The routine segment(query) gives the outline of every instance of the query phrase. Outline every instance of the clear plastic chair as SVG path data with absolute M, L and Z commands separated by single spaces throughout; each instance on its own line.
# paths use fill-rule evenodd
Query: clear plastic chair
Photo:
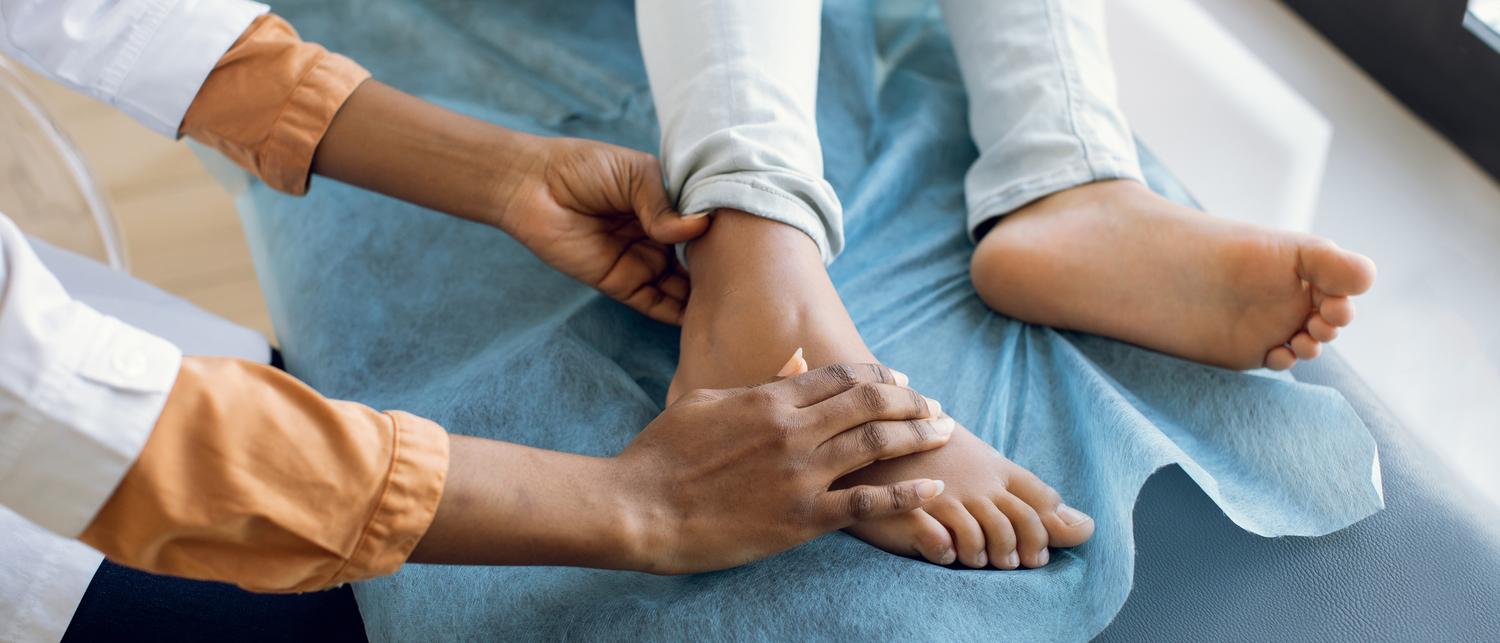
M 95 259 L 123 272 L 128 272 L 129 264 L 117 223 L 76 148 L 50 118 L 12 62 L 0 55 L 0 141 L 5 141 L 0 147 L 0 210 L 28 234 L 54 245 Z

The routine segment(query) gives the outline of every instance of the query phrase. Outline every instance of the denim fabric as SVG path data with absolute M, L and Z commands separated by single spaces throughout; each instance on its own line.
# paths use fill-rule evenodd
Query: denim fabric
M 814 112 L 819 49 L 817 0 L 768 0 L 752 3 L 729 0 L 642 0 L 636 3 L 642 49 L 662 129 L 661 153 L 670 192 L 684 212 L 701 212 L 721 207 L 741 210 L 796 227 L 813 238 L 826 263 L 843 251 L 843 207 L 825 180 Z M 1129 126 L 1116 103 L 1114 75 L 1105 43 L 1103 0 L 945 0 L 940 3 L 968 95 L 968 121 L 979 156 L 966 173 L 966 197 L 970 236 L 992 219 L 1062 189 L 1105 179 L 1143 180 Z M 931 12 L 928 2 L 892 2 L 888 12 L 918 16 Z
M 1174 462 L 1240 527 L 1265 536 L 1326 534 L 1359 520 L 1381 507 L 1374 442 L 1337 392 L 1261 373 L 1236 373 L 1188 363 L 1112 341 L 1021 324 L 991 312 L 969 284 L 963 175 L 979 156 L 965 124 L 966 99 L 946 33 L 936 18 L 881 13 L 862 0 L 828 1 L 822 21 L 818 113 L 826 180 L 845 198 L 847 249 L 830 273 L 872 350 L 981 437 L 1039 475 L 1098 521 L 1096 537 L 1083 547 L 1059 551 L 1043 570 L 1009 572 L 945 568 L 883 553 L 845 534 L 832 534 L 760 563 L 711 574 L 678 577 L 564 568 L 486 568 L 416 565 L 355 588 L 368 633 L 375 640 L 487 639 L 1083 639 L 1098 633 L 1119 609 L 1132 585 L 1132 510 L 1145 478 Z M 453 431 L 590 454 L 613 454 L 658 412 L 676 359 L 677 329 L 649 321 L 546 268 L 500 232 L 317 179 L 307 198 L 294 199 L 256 185 L 243 201 L 247 229 L 289 370 L 328 395 L 427 415 Z M 294 0 L 275 4 L 305 35 L 357 59 L 385 81 L 510 127 L 606 140 L 651 151 L 658 137 L 628 2 L 345 0 Z

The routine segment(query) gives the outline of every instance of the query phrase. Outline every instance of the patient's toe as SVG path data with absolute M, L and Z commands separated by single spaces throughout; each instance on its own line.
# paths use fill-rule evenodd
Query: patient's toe
M 985 541 L 983 532 L 978 522 L 963 505 L 955 501 L 946 501 L 935 506 L 931 503 L 923 508 L 942 524 L 952 534 L 957 553 L 957 561 L 969 567 L 980 568 L 986 566 L 988 556 L 985 550 Z
M 1019 558 L 1016 549 L 1016 536 L 1008 518 L 988 499 L 979 499 L 965 504 L 971 514 L 978 522 L 985 535 L 987 552 L 990 565 L 1000 569 L 1016 569 L 1019 565 Z
M 1290 342 L 1290 346 L 1296 358 L 1300 360 L 1309 360 L 1317 358 L 1321 351 L 1321 346 L 1319 342 L 1312 337 L 1309 333 L 1304 331 L 1295 335 Z
M 1295 364 L 1296 358 L 1292 350 L 1284 346 L 1278 346 L 1267 353 L 1264 366 L 1272 370 L 1282 371 L 1290 368 Z
M 1333 326 L 1338 327 L 1348 326 L 1353 321 L 1355 314 L 1355 307 L 1353 301 L 1347 297 L 1325 297 L 1317 308 L 1321 317 Z
M 952 564 L 956 559 L 956 552 L 953 541 L 947 528 L 924 509 L 916 509 L 908 513 L 881 519 L 860 522 L 846 529 L 849 533 L 885 551 L 901 555 L 917 555 L 933 563 L 943 565 Z
M 1035 510 L 1048 534 L 1048 545 L 1055 547 L 1073 547 L 1087 541 L 1094 533 L 1094 521 L 1089 515 L 1065 504 L 1057 492 L 1028 470 L 1018 468 L 1011 476 L 1008 487 L 1011 492 Z
M 1049 559 L 1048 546 L 1048 534 L 1035 510 L 1019 498 L 1007 492 L 1001 492 L 994 499 L 995 504 L 1008 518 L 1015 531 L 1018 543 L 1017 548 L 1021 564 L 1032 568 L 1044 566 Z
M 1326 320 L 1319 313 L 1314 313 L 1309 318 L 1306 324 L 1306 332 L 1314 339 L 1320 342 L 1330 342 L 1337 338 L 1338 332 L 1338 328 Z

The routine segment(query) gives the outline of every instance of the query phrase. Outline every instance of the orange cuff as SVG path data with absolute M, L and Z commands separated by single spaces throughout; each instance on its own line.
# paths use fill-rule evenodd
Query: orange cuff
M 382 413 L 352 402 L 329 400 L 287 374 L 263 365 L 233 359 L 186 357 L 168 401 L 142 453 L 80 539 L 121 564 L 174 576 L 231 582 L 255 592 L 307 591 L 392 573 L 403 564 L 431 524 L 442 495 L 448 464 L 448 435 L 434 422 L 401 412 Z
M 294 29 L 281 17 L 267 13 L 256 20 L 217 63 L 187 111 L 179 132 L 215 149 L 275 189 L 299 196 L 307 190 L 314 153 L 338 110 L 370 73 L 352 60 L 301 40 Z

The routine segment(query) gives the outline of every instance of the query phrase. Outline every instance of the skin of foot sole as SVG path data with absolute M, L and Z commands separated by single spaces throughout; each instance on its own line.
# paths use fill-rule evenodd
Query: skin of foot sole
M 719 211 L 706 235 L 688 249 L 694 287 L 684 314 L 679 365 L 668 399 L 692 389 L 747 385 L 783 368 L 789 355 L 801 348 L 801 368 L 816 368 L 838 362 L 875 363 L 844 308 L 811 241 L 799 231 L 784 225 L 735 211 Z M 1095 529 L 1091 517 L 1064 504 L 1053 489 L 959 425 L 947 445 L 925 453 L 875 463 L 837 482 L 838 488 L 920 476 L 944 480 L 945 492 L 925 507 L 893 519 L 867 521 L 850 528 L 848 532 L 890 553 L 919 556 L 935 563 L 1006 569 L 1041 567 L 1050 560 L 1049 547 L 1072 547 L 1087 541 Z
M 1054 193 L 1001 218 L 981 239 L 971 261 L 971 276 L 978 295 L 994 310 L 1021 321 L 1110 337 L 1183 358 L 1229 369 L 1289 368 L 1299 359 L 1313 359 L 1355 316 L 1351 297 L 1365 293 L 1375 281 L 1376 267 L 1370 259 L 1312 235 L 1276 230 L 1214 217 L 1160 197 L 1138 182 L 1121 180 L 1093 183 Z

